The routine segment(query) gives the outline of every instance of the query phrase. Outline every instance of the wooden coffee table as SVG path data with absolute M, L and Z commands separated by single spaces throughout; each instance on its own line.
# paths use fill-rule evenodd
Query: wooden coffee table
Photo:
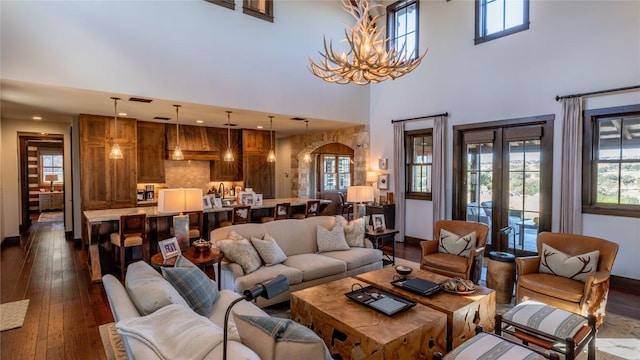
M 474 293 L 467 295 L 452 294 L 442 291 L 434 296 L 425 297 L 396 287 L 391 284 L 397 274 L 394 267 L 390 267 L 358 275 L 357 278 L 379 288 L 412 300 L 443 313 L 447 314 L 447 352 L 463 343 L 475 335 L 475 329 L 477 325 L 482 325 L 485 330 L 490 332 L 494 330 L 496 303 L 496 295 L 494 290 L 478 286 Z M 432 282 L 441 283 L 449 278 L 422 269 L 414 268 L 409 278 L 418 277 Z
M 347 278 L 291 293 L 291 319 L 311 329 L 323 339 L 332 357 L 343 359 L 431 359 L 434 352 L 444 352 L 446 345 L 446 315 L 440 312 L 419 304 L 414 307 L 390 317 L 347 298 L 344 294 L 352 291 L 352 285 L 357 283 L 363 286 L 369 286 L 365 282 L 352 278 Z
M 221 274 L 221 261 L 223 258 L 223 254 L 219 248 L 212 249 L 208 252 L 197 252 L 195 247 L 191 247 L 182 253 L 183 256 L 204 271 L 204 267 L 218 263 L 218 274 Z M 162 253 L 157 253 L 151 257 L 151 265 L 158 268 L 161 267 L 173 267 L 178 257 L 174 257 L 167 259 L 163 259 Z M 218 285 L 218 290 L 221 290 L 221 281 L 217 281 Z

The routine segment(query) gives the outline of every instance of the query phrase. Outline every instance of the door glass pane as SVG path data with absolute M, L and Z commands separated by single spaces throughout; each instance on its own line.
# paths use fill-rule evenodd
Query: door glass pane
M 492 240 L 491 232 L 492 222 L 492 208 L 493 210 L 492 197 L 493 165 L 493 143 L 483 143 L 479 144 L 468 144 L 466 154 L 467 172 L 466 176 L 467 180 L 466 184 L 467 200 L 466 220 L 484 223 L 488 225 L 490 230 L 487 239 L 487 244 L 491 244 Z
M 537 248 L 536 244 L 540 214 L 540 140 L 527 140 L 525 141 L 511 141 L 508 146 L 509 150 L 509 185 L 508 224 L 512 229 L 509 240 L 509 248 L 536 252 Z

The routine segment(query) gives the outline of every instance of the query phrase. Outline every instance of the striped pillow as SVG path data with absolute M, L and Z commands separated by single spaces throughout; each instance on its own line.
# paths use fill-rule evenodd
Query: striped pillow
M 213 304 L 219 299 L 220 295 L 217 289 L 205 273 L 183 256 L 179 255 L 174 267 L 162 267 L 163 276 L 167 279 L 195 312 L 208 318 L 211 314 Z

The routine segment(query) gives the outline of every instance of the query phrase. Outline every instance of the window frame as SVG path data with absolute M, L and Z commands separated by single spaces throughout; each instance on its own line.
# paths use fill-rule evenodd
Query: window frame
M 250 0 L 243 0 L 243 13 L 252 16 L 272 23 L 274 22 L 273 9 L 273 0 L 265 0 L 265 11 L 263 12 L 257 8 L 250 6 Z M 261 1 L 259 0 L 252 0 L 255 1 Z
M 474 43 L 477 45 L 493 40 L 510 35 L 523 31 L 528 30 L 530 26 L 530 0 L 523 0 L 523 23 L 488 35 L 482 34 L 479 27 L 484 23 L 482 20 L 482 3 L 486 4 L 487 0 L 475 0 L 475 34 Z M 508 0 L 499 0 L 505 2 Z M 504 10 L 503 12 L 503 18 L 504 16 Z
M 235 1 L 233 0 L 206 0 L 204 1 L 208 2 L 227 8 L 231 10 L 235 10 Z
M 44 180 L 46 174 L 45 173 L 44 156 L 59 156 L 62 160 L 62 166 L 47 166 L 46 168 L 60 169 L 59 173 L 62 174 L 61 178 L 53 182 L 54 184 L 59 185 L 64 185 L 64 153 L 60 150 L 44 148 L 38 149 L 38 161 L 39 179 L 39 183 L 41 187 L 50 185 L 50 181 Z
M 432 159 L 431 163 L 419 164 L 422 165 L 427 165 L 431 167 L 431 175 L 433 176 L 433 128 L 405 131 L 405 199 L 422 200 L 432 200 L 432 192 L 419 192 L 411 191 L 412 187 L 412 166 L 416 164 L 411 161 L 413 158 L 413 138 L 419 137 L 430 136 L 432 139 Z M 433 178 L 430 181 L 432 191 L 433 182 Z
M 327 192 L 338 191 L 342 192 L 347 191 L 349 186 L 353 185 L 354 179 L 354 164 L 353 162 L 354 156 L 350 154 L 334 153 L 320 153 L 318 157 L 319 161 L 318 162 L 319 172 L 318 187 L 320 192 Z M 336 189 L 329 189 L 325 188 L 324 175 L 326 174 L 324 166 L 324 158 L 331 157 L 335 158 L 335 172 L 332 173 L 336 175 Z M 345 157 L 349 158 L 349 171 L 350 185 L 344 188 L 340 188 L 339 183 L 339 175 L 344 173 L 339 172 L 339 165 L 338 167 L 340 157 Z
M 387 50 L 389 50 L 396 45 L 396 40 L 400 37 L 395 33 L 396 13 L 409 7 L 415 4 L 415 9 L 416 13 L 415 18 L 415 41 L 414 48 L 415 50 L 413 56 L 406 60 L 413 60 L 418 58 L 420 53 L 419 44 L 419 26 L 420 22 L 419 17 L 420 12 L 419 9 L 419 0 L 400 0 L 386 7 L 387 19 L 387 39 L 390 39 L 387 43 Z M 402 36 L 406 38 L 409 35 L 405 32 Z
M 597 203 L 597 169 L 595 155 L 597 150 L 596 131 L 598 121 L 603 118 L 635 116 L 640 115 L 640 104 L 636 104 L 583 111 L 583 143 L 582 156 L 583 160 L 582 167 L 582 213 L 627 217 L 640 218 L 640 205 L 633 205 L 602 203 Z M 621 159 L 617 163 L 624 163 L 625 161 Z

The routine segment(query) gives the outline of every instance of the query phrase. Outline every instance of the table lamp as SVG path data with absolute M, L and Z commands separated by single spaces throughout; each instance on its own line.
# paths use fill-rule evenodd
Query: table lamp
M 372 202 L 374 198 L 374 191 L 372 186 L 350 186 L 347 190 L 347 201 L 352 203 L 357 204 L 354 208 L 354 219 L 364 216 L 366 212 L 366 208 L 363 202 Z
M 50 181 L 50 191 L 53 192 L 54 190 L 54 181 L 58 181 L 58 176 L 55 174 L 48 174 L 46 175 L 45 176 L 45 181 Z
M 184 212 L 199 211 L 203 211 L 203 193 L 202 189 L 164 189 L 159 191 L 158 204 L 158 211 L 161 213 L 180 213 L 173 217 L 173 222 L 174 234 L 182 250 L 186 250 L 190 246 L 189 241 L 189 216 L 183 214 Z

